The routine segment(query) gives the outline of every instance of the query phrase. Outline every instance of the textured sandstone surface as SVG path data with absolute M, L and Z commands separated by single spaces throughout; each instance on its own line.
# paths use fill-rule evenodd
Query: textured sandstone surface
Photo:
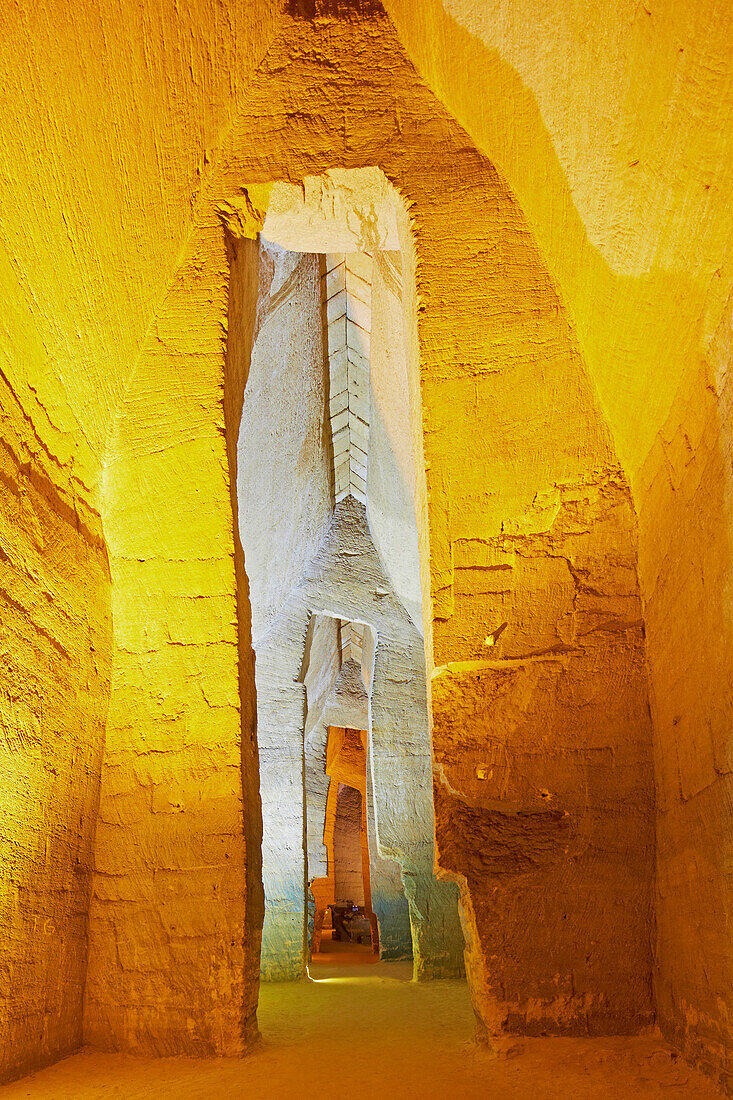
M 655 757 L 658 783 L 656 992 L 659 1020 L 667 1035 L 712 1074 L 722 1069 L 730 1087 L 731 1030 L 728 1012 L 731 984 L 729 863 L 731 786 L 730 705 L 733 698 L 731 667 L 730 519 L 731 515 L 731 384 L 729 376 L 733 338 L 729 305 L 700 374 L 681 397 L 653 461 L 648 461 L 650 524 L 655 525 L 649 556 L 649 594 L 646 604 L 649 660 L 654 691 Z M 675 645 L 681 622 L 689 625 L 683 645 Z M 704 399 L 694 396 L 699 386 L 704 387 Z
M 244 708 L 241 703 L 233 522 L 225 430 L 224 394 L 227 371 L 223 334 L 227 313 L 228 254 L 221 233 L 212 225 L 179 271 L 126 395 L 109 452 L 105 480 L 105 529 L 110 550 L 115 638 L 111 694 L 96 842 L 84 1032 L 86 1041 L 100 1048 L 163 1054 L 189 1049 L 204 1054 L 238 1054 L 252 1037 L 257 982 L 245 974 L 245 866 L 247 861 L 242 786 Z
M 86 1037 L 100 1046 L 148 1052 L 238 1052 L 253 1034 L 260 899 L 257 864 L 258 792 L 246 575 L 256 576 L 238 547 L 234 440 L 248 363 L 225 333 L 241 329 L 240 350 L 258 321 L 241 254 L 262 223 L 272 181 L 294 188 L 333 169 L 381 168 L 405 202 L 379 212 L 395 219 L 382 246 L 401 249 L 414 488 L 406 471 L 399 499 L 417 502 L 424 637 L 433 699 L 438 850 L 447 872 L 464 878 L 464 914 L 477 1008 L 490 1029 L 590 1029 L 637 1026 L 655 1008 L 664 1032 L 711 1073 L 730 1073 L 730 486 L 729 397 L 733 112 L 731 7 L 710 0 L 591 4 L 454 0 L 385 0 L 395 30 L 368 4 L 363 25 L 326 5 L 253 3 L 238 8 L 98 2 L 7 5 L 0 15 L 5 112 L 0 149 L 0 232 L 2 468 L 0 479 L 1 720 L 0 1073 L 8 1077 L 77 1047 L 86 980 Z M 403 529 L 374 505 L 369 516 L 390 585 L 408 602 L 391 553 Z M 529 934 L 541 896 L 544 934 Z M 656 779 L 656 879 L 652 863 Z
M 544 901 L 557 936 L 536 943 L 525 935 L 536 908 L 531 888 L 517 897 L 512 951 L 518 983 L 508 1005 L 498 1015 L 484 967 L 497 964 L 485 928 L 474 924 L 476 913 L 466 898 L 466 920 L 474 962 L 477 1008 L 490 1027 L 598 1030 L 651 1017 L 651 980 L 652 784 L 651 739 L 645 669 L 639 651 L 640 628 L 633 519 L 624 480 L 615 463 L 611 439 L 583 366 L 579 348 L 511 195 L 489 165 L 460 144 L 457 133 L 432 105 L 433 146 L 452 150 L 441 159 L 461 164 L 461 188 L 444 199 L 425 173 L 413 175 L 403 119 L 414 92 L 402 102 L 400 141 L 381 143 L 380 161 L 409 197 L 418 266 L 420 360 L 429 535 L 422 529 L 421 546 L 429 543 L 434 623 L 428 625 L 437 666 L 486 657 L 486 641 L 514 614 L 506 656 L 526 657 L 552 650 L 573 650 L 576 631 L 607 637 L 619 670 L 607 677 L 599 652 L 596 685 L 627 684 L 620 709 L 629 716 L 606 745 L 585 715 L 564 756 L 565 784 L 575 800 L 566 826 L 588 835 L 581 872 L 562 832 L 550 843 L 561 868 L 548 881 L 565 878 L 580 927 L 564 919 L 568 897 L 555 889 Z M 574 608 L 576 585 L 569 567 L 549 544 L 518 563 L 518 599 L 504 598 L 490 577 L 492 543 L 505 532 L 520 542 L 535 537 L 539 544 L 558 516 L 578 539 L 579 566 L 588 576 L 588 602 Z M 614 836 L 615 809 L 607 806 L 604 783 L 589 784 L 588 770 L 601 749 L 611 756 L 622 748 L 628 759 L 610 770 L 625 812 L 638 821 L 630 837 L 632 875 L 615 852 L 621 838 Z M 628 892 L 629 922 L 619 914 L 605 925 L 607 956 L 585 950 L 583 963 L 563 976 L 562 953 L 575 957 L 579 938 L 593 947 L 596 910 L 615 888 Z M 374 40 L 359 39 L 360 64 L 370 57 L 371 111 L 379 109 L 379 71 L 384 71 L 387 55 L 370 53 Z M 459 216 L 462 201 L 471 233 L 452 238 L 453 262 L 446 265 L 441 241 Z M 538 731 L 547 728 L 548 713 L 564 724 L 552 688 L 533 717 Z M 616 572 L 607 591 L 596 587 L 593 569 L 604 568 L 607 541 Z M 612 496 L 618 482 L 623 506 L 606 516 L 597 503 L 607 483 Z M 389 88 L 398 87 L 401 71 L 398 52 L 389 66 Z M 334 30 L 319 39 L 325 57 L 334 46 Z M 487 874 L 478 889 L 490 895 L 497 883 Z M 558 414 L 558 399 L 574 409 L 573 419 Z M 488 318 L 479 305 L 488 292 L 493 306 Z M 471 463 L 465 461 L 462 440 L 471 440 Z M 354 44 L 359 30 L 340 31 Z M 390 130 L 383 112 L 379 117 L 383 134 Z M 543 365 L 538 386 L 536 364 L 539 355 Z M 545 788 L 541 773 L 530 784 Z M 416 140 L 427 140 L 424 123 Z
M 489 998 L 478 997 L 483 1019 L 492 1033 L 519 1028 L 529 1033 L 634 1032 L 652 1020 L 650 941 L 654 839 L 651 736 L 641 610 L 635 566 L 634 518 L 626 485 L 614 474 L 595 486 L 567 487 L 548 532 L 505 535 L 480 545 L 482 561 L 464 569 L 465 544 L 457 543 L 456 598 L 466 602 L 477 619 L 463 616 L 471 632 L 485 621 L 507 623 L 488 649 L 492 660 L 459 662 L 435 671 L 432 682 L 438 842 L 440 865 L 465 875 L 482 958 L 471 971 Z M 522 948 L 531 927 L 531 949 Z
M 417 10 L 411 0 L 385 0 L 402 41 L 419 72 L 506 180 L 548 265 L 632 489 L 639 527 L 639 580 L 646 625 L 659 807 L 656 911 L 655 992 L 664 1031 L 712 1073 L 731 1074 L 729 886 L 724 884 L 730 799 L 729 772 L 731 649 L 727 621 L 730 517 L 725 336 L 730 317 L 733 223 L 733 8 L 707 0 L 686 5 L 670 0 L 640 6 L 612 1 L 595 5 L 426 0 Z
M 3 663 L 0 684 L 0 1055 L 0 1079 L 23 1072 L 77 1049 L 81 1040 L 81 1018 L 87 962 L 87 919 L 105 725 L 110 691 L 110 630 L 109 573 L 99 514 L 87 506 L 44 449 L 5 378 L 0 379 L 1 436 L 0 449 L 0 655 Z
M 76 1049 L 81 1041 L 93 851 L 108 707 L 118 723 L 119 658 L 129 633 L 114 646 L 103 479 L 105 452 L 122 400 L 162 300 L 180 265 L 209 159 L 241 96 L 246 78 L 267 49 L 275 4 L 259 3 L 221 23 L 209 10 L 193 9 L 178 22 L 144 4 L 52 5 L 6 8 L 0 14 L 3 87 L 14 107 L 7 112 L 0 142 L 0 235 L 2 468 L 0 482 L 0 648 L 4 657 L 0 698 L 0 923 L 0 1077 L 11 1076 Z M 233 571 L 225 580 L 185 559 L 163 579 L 148 555 L 144 588 L 159 594 L 158 625 L 170 621 L 175 645 L 188 596 L 223 592 L 233 599 Z M 151 924 L 125 866 L 130 897 L 113 888 L 112 907 L 125 910 L 127 962 L 138 974 L 143 948 L 163 972 L 169 961 L 156 951 L 155 937 L 168 931 L 160 916 Z M 161 699 L 192 691 L 190 674 L 149 657 L 145 676 L 160 675 L 160 705 L 122 718 L 151 739 L 172 719 Z M 195 763 L 180 740 L 164 769 L 155 772 L 159 802 L 176 801 Z M 147 854 L 138 814 L 120 798 L 116 823 L 131 836 L 149 882 L 161 857 Z M 193 455 L 162 480 L 179 500 L 198 460 Z M 149 528 L 152 513 L 139 502 L 130 534 Z M 140 805 L 151 804 L 153 778 L 142 765 Z M 163 371 L 147 396 L 164 395 L 172 379 Z M 138 777 L 130 770 L 119 787 L 135 799 Z M 114 978 L 116 1006 L 126 1000 L 125 984 Z M 142 562 L 132 584 L 134 604 L 146 566 Z M 173 909 L 189 904 L 166 884 Z M 135 705 L 136 685 L 125 684 L 128 705 Z M 178 861 L 195 829 L 180 837 Z M 218 635 L 221 621 L 215 613 L 210 626 Z M 115 606 L 125 605 L 124 581 Z M 223 301 L 223 266 L 217 275 Z

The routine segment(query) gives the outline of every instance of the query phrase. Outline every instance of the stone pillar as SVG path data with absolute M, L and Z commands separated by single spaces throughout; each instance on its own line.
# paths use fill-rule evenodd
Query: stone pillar
M 367 824 L 370 858 L 370 872 L 372 908 L 377 918 L 379 929 L 380 958 L 384 961 L 399 961 L 412 959 L 412 935 L 409 908 L 401 878 L 399 863 L 382 858 L 379 854 L 374 809 L 374 800 L 370 761 L 367 765 Z
M 434 876 L 434 815 L 432 793 L 432 759 L 428 721 L 422 644 L 410 624 L 404 646 L 401 639 L 377 642 L 372 695 L 372 728 L 370 742 L 378 853 L 381 857 L 395 861 L 400 866 L 402 882 L 408 904 L 416 978 L 453 977 L 463 975 L 463 940 L 458 913 L 458 889 L 452 883 L 439 883 Z
M 262 852 L 265 904 L 260 975 L 264 980 L 279 981 L 297 980 L 305 976 L 305 916 L 307 907 L 306 870 L 304 844 L 304 751 L 303 744 L 305 688 L 287 668 L 279 667 L 276 650 L 281 650 L 279 638 L 257 653 L 258 737 L 260 760 L 260 777 L 263 814 L 263 845 Z

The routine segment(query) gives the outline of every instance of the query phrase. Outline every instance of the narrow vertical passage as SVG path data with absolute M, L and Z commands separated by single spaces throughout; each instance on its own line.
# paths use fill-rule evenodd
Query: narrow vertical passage
M 317 256 L 292 252 L 261 240 L 259 285 L 250 370 L 244 397 L 238 447 L 239 523 L 250 585 L 257 699 L 257 729 L 263 821 L 262 864 L 265 895 L 261 974 L 267 980 L 295 980 L 305 975 L 305 832 L 303 780 L 306 688 L 301 676 L 310 612 L 301 595 L 302 580 L 317 551 L 332 513 L 331 463 L 326 444 L 326 398 L 320 291 L 320 264 Z M 312 641 L 316 648 L 325 643 L 318 634 Z
M 311 253 L 298 252 L 297 215 L 264 225 L 260 245 L 260 281 L 250 369 L 239 436 L 239 520 L 251 587 L 253 643 L 255 650 L 263 831 L 264 918 L 261 975 L 270 981 L 303 977 L 311 944 L 317 948 L 325 913 L 336 904 L 335 836 L 340 811 L 339 786 L 354 788 L 360 797 L 363 903 L 357 904 L 383 959 L 413 959 L 416 978 L 441 977 L 463 973 L 463 945 L 455 883 L 436 881 L 431 749 L 422 619 L 413 458 L 398 235 L 394 223 L 374 231 L 374 217 L 345 217 L 336 227 L 305 219 L 303 232 Z M 363 768 L 357 781 L 336 772 L 329 729 L 362 731 Z M 383 176 L 366 169 L 370 187 L 382 187 Z M 276 184 L 270 201 L 282 213 L 285 208 Z M 326 201 L 326 222 L 340 205 Z M 383 207 L 394 221 L 392 197 Z M 343 902 L 355 902 L 344 885 Z M 344 228 L 360 223 L 365 233 Z
M 329 909 L 334 903 L 333 831 L 336 817 L 338 788 L 340 781 L 359 790 L 363 799 L 363 824 L 362 843 L 364 860 L 365 916 L 372 922 L 372 944 L 384 960 L 412 960 L 412 939 L 408 906 L 398 862 L 382 857 L 376 840 L 373 789 L 369 759 L 370 694 L 373 675 L 373 662 L 378 643 L 374 630 L 364 623 L 315 615 L 304 681 L 307 689 L 306 750 L 306 789 L 308 832 L 308 877 L 314 904 L 313 924 L 310 930 L 311 954 L 318 954 L 323 919 L 330 923 Z M 341 663 L 334 680 L 330 660 L 334 647 Z
M 311 963 L 341 961 L 375 961 L 378 956 L 378 931 L 371 905 L 370 873 L 365 801 L 367 731 L 349 727 L 329 726 L 326 759 L 326 772 L 329 782 L 325 811 L 323 838 L 327 860 L 327 875 L 310 881 L 316 909 L 311 944 Z
M 326 259 L 323 288 L 329 364 L 330 406 L 337 518 L 341 509 L 365 507 L 357 521 L 373 547 L 371 516 L 373 499 L 383 548 L 404 593 L 419 589 L 419 567 L 414 509 L 414 458 L 404 443 L 410 439 L 402 310 L 401 259 L 400 254 L 359 250 L 347 253 L 328 253 Z M 407 895 L 416 975 L 424 978 L 462 972 L 462 936 L 458 923 L 456 886 L 436 881 L 434 874 L 432 775 L 423 646 L 417 629 L 405 647 L 409 671 L 404 672 L 405 651 L 393 653 L 394 662 L 380 661 L 376 669 L 380 685 L 372 710 L 380 717 L 372 739 L 370 763 L 377 779 L 373 787 L 376 849 L 401 865 L 401 881 L 397 896 Z M 375 461 L 370 460 L 373 395 L 372 389 L 373 361 L 382 375 L 383 394 L 404 407 L 401 424 L 392 411 L 375 406 Z M 392 727 L 398 694 L 406 695 L 413 707 L 401 740 L 412 745 L 408 753 L 396 749 L 400 739 L 381 736 L 381 724 Z M 416 599 L 399 601 L 418 623 L 419 591 Z M 395 954 L 404 957 L 397 928 L 383 940 L 394 943 Z M 390 576 L 380 598 L 395 589 Z M 375 279 L 377 287 L 377 318 L 373 318 Z M 415 733 L 421 731 L 421 751 L 416 751 Z M 405 576 L 404 560 L 413 565 L 412 575 Z M 372 347 L 373 319 L 377 331 L 376 347 Z M 400 919 L 404 910 L 399 904 L 394 914 Z M 389 925 L 390 908 L 383 911 Z M 402 513 L 392 505 L 397 498 Z M 404 492 L 412 481 L 412 493 Z

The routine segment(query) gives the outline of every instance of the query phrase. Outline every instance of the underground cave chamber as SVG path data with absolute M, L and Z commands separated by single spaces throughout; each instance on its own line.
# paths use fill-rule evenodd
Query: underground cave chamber
M 318 1083 L 325 1065 L 345 1089 L 398 1095 L 407 1080 L 434 1081 L 436 1095 L 534 1094 L 711 1095 L 691 1066 L 733 1089 L 731 905 L 731 377 L 732 319 L 731 6 L 705 0 L 640 5 L 447 0 L 299 0 L 159 6 L 146 0 L 39 5 L 18 2 L 3 12 L 5 113 L 0 151 L 0 657 L 0 1083 L 33 1073 L 4 1095 L 77 1100 L 104 1095 L 289 1094 L 284 1081 Z M 341 984 L 325 977 L 340 944 L 369 963 Z M 334 1018 L 352 1029 L 340 1048 L 328 1029 Z

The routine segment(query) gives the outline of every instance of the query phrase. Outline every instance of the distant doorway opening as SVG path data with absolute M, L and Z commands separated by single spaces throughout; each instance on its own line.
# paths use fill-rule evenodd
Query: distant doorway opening
M 367 730 L 330 726 L 328 735 L 326 769 L 329 780 L 323 839 L 327 860 L 327 875 L 312 880 L 311 887 L 315 908 L 310 946 L 311 962 L 347 963 L 376 961 L 379 957 L 379 937 L 377 919 L 372 908 L 366 794 Z

